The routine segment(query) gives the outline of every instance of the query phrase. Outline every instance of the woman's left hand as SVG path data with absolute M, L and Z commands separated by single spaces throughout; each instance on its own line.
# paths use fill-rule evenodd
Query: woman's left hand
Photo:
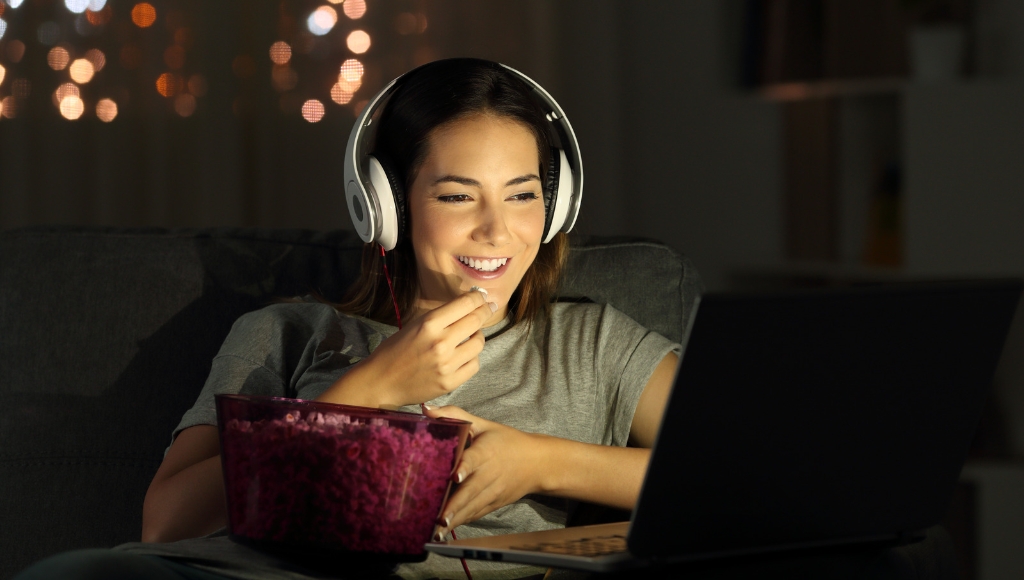
M 451 406 L 437 408 L 423 405 L 424 413 L 432 418 L 443 417 L 471 421 L 472 445 L 465 450 L 453 477 L 458 486 L 450 496 L 439 521 L 439 536 L 443 537 L 456 526 L 473 521 L 528 494 L 541 491 L 541 478 L 546 467 L 542 450 L 546 436 L 526 433 L 504 425 L 476 417 L 457 407 Z

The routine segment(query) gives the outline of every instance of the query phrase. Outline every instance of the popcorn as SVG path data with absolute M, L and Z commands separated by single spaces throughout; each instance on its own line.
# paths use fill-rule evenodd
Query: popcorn
M 229 419 L 224 423 L 221 433 L 231 533 L 251 539 L 327 549 L 396 554 L 423 554 L 423 544 L 430 539 L 449 485 L 461 440 L 454 428 L 432 430 L 424 423 L 399 424 L 380 417 L 355 421 L 347 415 L 292 411 L 281 419 L 245 420 Z

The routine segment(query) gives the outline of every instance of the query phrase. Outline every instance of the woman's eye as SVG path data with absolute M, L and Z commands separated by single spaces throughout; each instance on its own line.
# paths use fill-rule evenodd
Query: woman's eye
M 528 201 L 533 200 L 538 198 L 538 195 L 534 192 L 524 192 L 511 196 L 510 199 L 514 201 Z
M 458 203 L 467 201 L 470 199 L 468 195 L 464 194 L 452 194 L 448 195 L 442 195 L 437 197 L 437 201 L 444 203 Z

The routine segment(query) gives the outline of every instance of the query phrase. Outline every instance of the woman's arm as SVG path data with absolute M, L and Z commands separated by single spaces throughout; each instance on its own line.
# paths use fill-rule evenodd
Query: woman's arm
M 147 491 L 143 508 L 142 542 L 167 542 L 196 537 L 212 532 L 226 525 L 227 512 L 221 465 L 217 428 L 209 425 L 199 425 L 185 429 L 178 434 L 167 453 Z
M 601 504 L 631 510 L 637 499 L 664 408 L 671 388 L 677 361 L 676 355 L 670 353 L 659 363 L 644 389 L 635 412 L 629 439 L 637 447 L 617 447 L 583 443 L 545 435 L 525 433 L 510 427 L 475 417 L 455 407 L 425 410 L 432 417 L 442 416 L 473 421 L 473 444 L 464 454 L 454 478 L 461 484 L 449 500 L 442 518 L 442 535 L 455 526 L 475 520 L 528 494 L 538 493 Z

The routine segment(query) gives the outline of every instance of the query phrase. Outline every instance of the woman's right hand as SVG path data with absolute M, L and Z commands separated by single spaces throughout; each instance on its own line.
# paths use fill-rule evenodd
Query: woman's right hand
M 329 402 L 374 407 L 397 407 L 417 404 L 432 400 L 453 390 L 470 379 L 479 369 L 478 357 L 484 346 L 484 339 L 481 329 L 497 308 L 496 304 L 488 301 L 484 292 L 470 291 L 437 308 L 417 317 L 392 336 L 384 340 L 374 352 L 342 376 L 317 399 Z

